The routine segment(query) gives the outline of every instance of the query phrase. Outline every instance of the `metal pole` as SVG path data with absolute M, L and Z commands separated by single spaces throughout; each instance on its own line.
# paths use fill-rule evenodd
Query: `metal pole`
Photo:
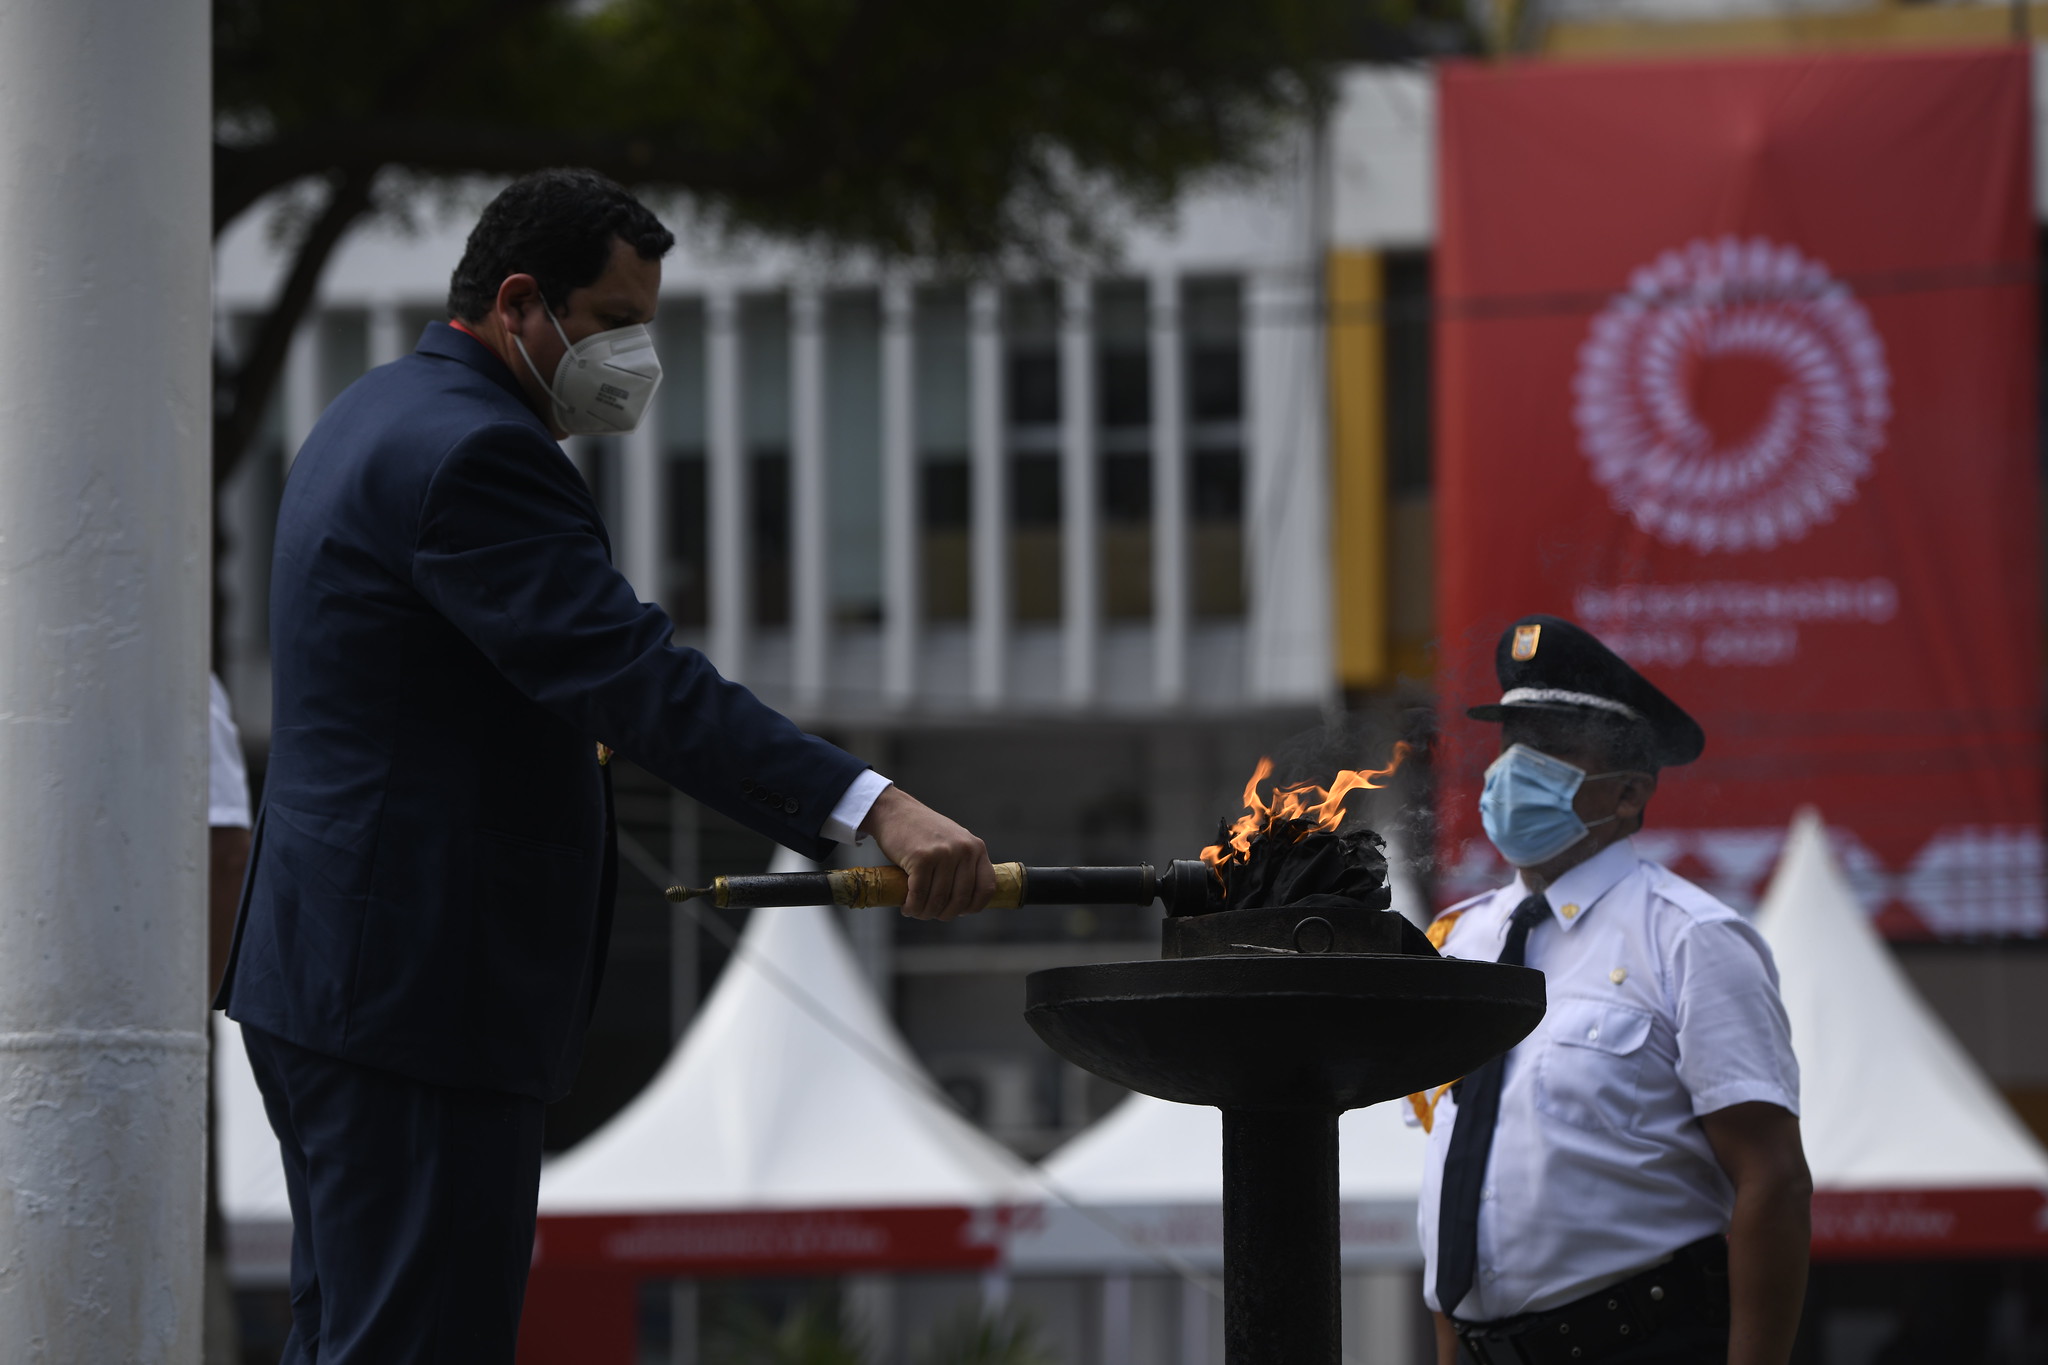
M 1328 1112 L 1223 1110 L 1223 1198 L 1225 1261 L 1225 1358 L 1228 1365 L 1338 1365 L 1341 1345 L 1337 1140 L 1337 1115 Z
M 0 1 L 0 81 L 12 111 L 0 141 L 0 287 L 27 325 L 9 331 L 0 360 L 0 648 L 0 868 L 0 1301 L 0 1356 L 25 1362 L 146 1361 L 190 1365 L 200 1358 L 206 1090 L 205 995 L 210 273 L 210 20 L 203 0 Z

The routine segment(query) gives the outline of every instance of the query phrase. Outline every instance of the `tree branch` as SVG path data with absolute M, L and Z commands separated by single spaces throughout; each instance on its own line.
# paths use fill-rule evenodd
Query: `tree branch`
M 348 228 L 369 209 L 377 168 L 338 171 L 326 205 L 302 238 L 291 268 L 273 304 L 265 314 L 247 352 L 231 373 L 216 361 L 216 398 L 213 453 L 213 478 L 216 489 L 232 475 L 246 453 L 280 377 L 292 336 L 311 302 L 328 259 Z
M 775 185 L 774 173 L 758 159 L 714 155 L 671 135 L 565 131 L 410 119 L 335 122 L 299 131 L 262 146 L 215 146 L 215 229 L 217 233 L 269 192 L 335 167 L 352 173 L 395 165 L 433 174 L 521 174 L 546 164 L 590 167 L 625 183 L 660 183 L 765 190 Z

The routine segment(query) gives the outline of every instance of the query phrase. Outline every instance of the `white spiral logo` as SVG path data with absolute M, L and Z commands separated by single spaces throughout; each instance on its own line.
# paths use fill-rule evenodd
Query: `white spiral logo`
M 1582 450 L 1615 509 L 1663 541 L 1704 552 L 1757 550 L 1796 541 L 1852 498 L 1882 444 L 1890 409 L 1884 348 L 1863 305 L 1821 265 L 1788 245 L 1731 238 L 1695 241 L 1641 268 L 1598 317 L 1579 353 L 1574 413 Z M 1697 410 L 1690 387 L 1702 366 L 1742 358 L 1775 370 L 1770 396 L 1753 428 L 1730 439 L 1716 435 Z

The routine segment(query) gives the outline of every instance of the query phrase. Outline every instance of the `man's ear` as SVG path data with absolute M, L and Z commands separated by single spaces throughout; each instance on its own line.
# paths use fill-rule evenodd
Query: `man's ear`
M 1648 803 L 1656 789 L 1658 779 L 1655 773 L 1631 773 L 1622 779 L 1615 812 L 1623 824 L 1629 824 L 1632 832 L 1641 828 Z
M 517 330 L 528 310 L 540 300 L 540 290 L 536 279 L 532 275 L 521 273 L 507 276 L 501 283 L 495 299 L 495 310 L 502 325 L 509 330 Z

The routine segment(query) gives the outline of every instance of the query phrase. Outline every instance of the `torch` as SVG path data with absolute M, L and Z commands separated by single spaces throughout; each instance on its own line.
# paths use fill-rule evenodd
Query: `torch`
M 1147 905 L 1159 900 L 1170 918 L 1198 915 L 1213 909 L 1221 887 L 1208 867 L 1199 860 L 1177 860 L 1161 871 L 1148 864 L 1101 867 L 1075 866 L 1032 867 L 1016 862 L 994 864 L 997 886 L 990 908 L 1067 905 Z M 675 902 L 707 897 L 719 908 L 832 904 L 849 907 L 902 906 L 907 895 L 908 875 L 896 865 L 807 872 L 716 877 L 710 887 L 669 887 L 665 895 Z

